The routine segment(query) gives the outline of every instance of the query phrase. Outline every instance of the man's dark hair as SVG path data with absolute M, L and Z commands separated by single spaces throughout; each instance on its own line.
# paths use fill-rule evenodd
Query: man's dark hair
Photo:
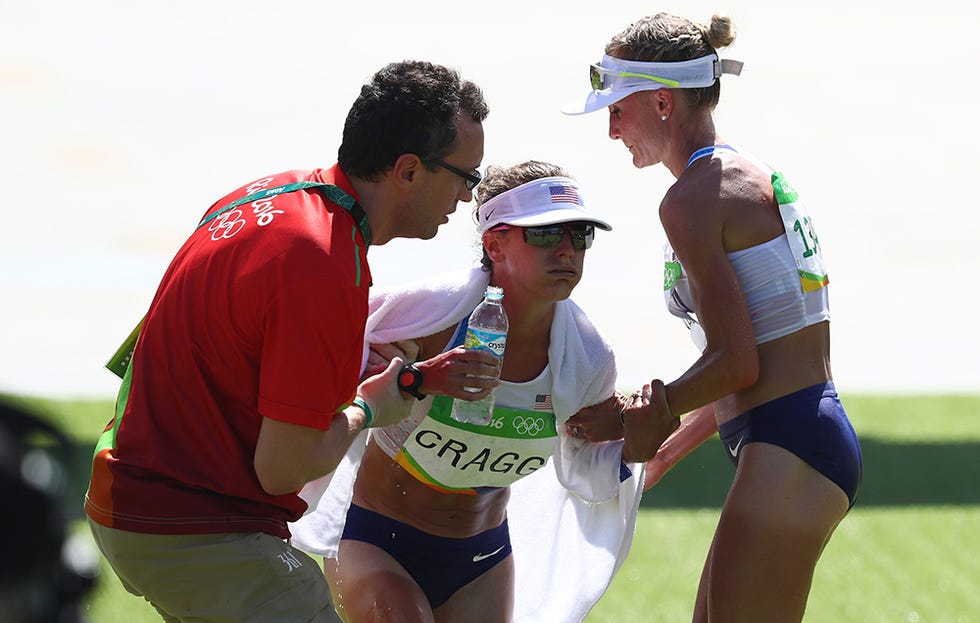
M 389 64 L 375 74 L 370 82 L 363 86 L 347 117 L 337 161 L 346 175 L 373 181 L 391 167 L 401 154 L 414 153 L 426 162 L 446 156 L 456 137 L 456 121 L 464 113 L 475 121 L 482 122 L 490 112 L 481 91 L 474 83 L 460 79 L 458 72 L 429 62 L 407 61 Z

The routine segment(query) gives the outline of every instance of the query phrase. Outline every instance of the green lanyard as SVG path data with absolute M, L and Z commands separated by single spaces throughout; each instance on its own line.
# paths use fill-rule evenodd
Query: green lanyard
M 338 205 L 349 212 L 356 222 L 367 245 L 371 244 L 371 233 L 366 214 L 356 199 L 335 185 L 316 182 L 302 181 L 262 190 L 251 194 L 234 201 L 208 215 L 198 224 L 197 228 L 204 226 L 226 212 L 241 205 L 282 194 L 309 188 L 313 188 L 325 196 L 325 198 Z
M 327 199 L 349 212 L 357 224 L 366 245 L 371 244 L 371 233 L 366 213 L 355 198 L 335 185 L 317 182 L 301 181 L 263 190 L 243 197 L 230 203 L 206 216 L 197 226 L 195 230 L 202 227 L 233 208 L 248 203 L 290 192 L 311 188 L 321 193 Z M 145 316 L 137 325 L 104 366 L 119 377 L 123 379 L 132 358 L 136 343 L 145 318 Z

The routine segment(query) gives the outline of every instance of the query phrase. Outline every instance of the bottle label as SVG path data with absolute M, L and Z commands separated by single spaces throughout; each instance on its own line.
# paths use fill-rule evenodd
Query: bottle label
M 498 357 L 503 357 L 506 341 L 506 333 L 493 332 L 469 326 L 464 343 L 464 347 L 471 350 L 488 350 Z

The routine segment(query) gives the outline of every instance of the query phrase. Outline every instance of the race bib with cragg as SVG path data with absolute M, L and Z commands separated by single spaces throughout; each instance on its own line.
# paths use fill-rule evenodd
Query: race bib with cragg
M 404 468 L 421 481 L 439 490 L 454 493 L 480 493 L 482 489 L 494 489 L 507 486 L 543 467 L 555 450 L 557 433 L 554 413 L 548 412 L 496 407 L 490 424 L 482 426 L 458 422 L 450 417 L 452 397 L 435 396 L 428 414 L 412 432 L 394 458 Z

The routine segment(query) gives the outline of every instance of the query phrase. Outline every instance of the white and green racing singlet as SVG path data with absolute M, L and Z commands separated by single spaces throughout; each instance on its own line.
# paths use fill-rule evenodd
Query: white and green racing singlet
M 773 340 L 810 325 L 830 319 L 827 288 L 829 280 L 813 223 L 797 194 L 784 175 L 753 157 L 741 154 L 769 173 L 785 234 L 768 242 L 727 254 L 737 275 L 748 306 L 757 343 Z M 665 302 L 670 313 L 683 319 L 699 349 L 703 351 L 706 346 L 706 338 L 691 306 L 691 298 L 687 275 L 668 241 L 665 245 L 664 286 Z M 716 145 L 697 150 L 691 157 L 688 165 L 717 151 L 736 151 L 728 145 Z
M 451 417 L 453 398 L 434 395 L 414 406 L 412 415 L 402 422 L 374 432 L 376 441 L 400 465 L 423 483 L 443 492 L 463 494 L 478 494 L 508 486 L 545 465 L 557 446 L 556 420 L 551 399 L 552 379 L 549 365 L 536 379 L 523 383 L 501 382 L 496 391 L 496 404 L 491 422 L 485 426 L 459 422 Z M 465 321 L 460 325 L 465 334 Z

